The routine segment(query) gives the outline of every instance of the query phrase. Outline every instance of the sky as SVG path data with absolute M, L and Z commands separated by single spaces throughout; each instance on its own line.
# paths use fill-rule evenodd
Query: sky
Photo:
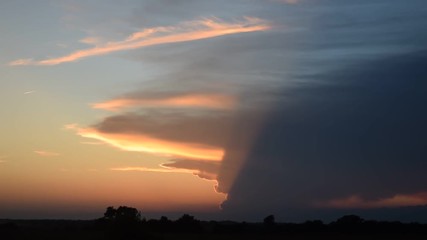
M 51 1 L 4 0 L 0 2 L 0 133 L 0 218 L 55 218 L 88 219 L 100 217 L 108 206 L 129 206 L 139 208 L 146 217 L 171 216 L 188 213 L 204 219 L 225 219 L 258 221 L 273 213 L 278 221 L 333 220 L 345 214 L 356 214 L 369 219 L 427 222 L 427 107 L 427 31 L 427 5 L 424 0 L 375 0 L 353 1 L 329 0 L 201 0 Z

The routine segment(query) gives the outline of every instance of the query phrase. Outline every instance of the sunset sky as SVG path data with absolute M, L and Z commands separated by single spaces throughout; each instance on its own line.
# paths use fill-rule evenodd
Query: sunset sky
M 205 219 L 230 219 L 255 221 L 273 213 L 280 221 L 300 221 L 308 219 L 330 220 L 344 214 L 355 213 L 367 218 L 427 222 L 427 3 L 423 0 L 377 0 L 355 1 L 329 0 L 148 0 L 104 1 L 0 0 L 0 134 L 0 218 L 59 218 L 88 219 L 100 217 L 107 206 L 131 206 L 140 209 L 146 217 L 190 213 Z

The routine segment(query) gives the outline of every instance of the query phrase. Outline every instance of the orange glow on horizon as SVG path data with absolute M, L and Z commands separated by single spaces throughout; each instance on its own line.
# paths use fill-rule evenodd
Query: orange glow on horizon
M 331 200 L 325 203 L 315 204 L 321 207 L 325 207 L 340 208 L 340 209 L 347 208 L 360 208 L 365 209 L 374 208 L 395 207 L 399 207 L 420 206 L 427 205 L 427 193 L 418 193 L 414 194 L 397 194 L 391 197 L 372 200 L 366 200 L 356 195 L 351 196 L 347 198 Z
M 80 206 L 87 208 L 105 210 L 104 208 L 111 205 L 126 205 L 152 211 L 171 211 L 182 210 L 188 207 L 193 210 L 198 208 L 202 210 L 215 209 L 225 199 L 225 195 L 216 193 L 210 189 L 211 183 L 194 177 L 189 174 L 167 174 L 157 173 L 143 174 L 136 172 L 127 172 L 102 170 L 92 171 L 74 169 L 65 172 L 60 170 L 54 171 L 48 170 L 44 176 L 28 174 L 18 177 L 13 177 L 13 186 L 6 180 L 11 177 L 4 174 L 0 176 L 2 192 L 3 193 L 1 201 L 3 207 L 18 208 L 28 207 L 33 208 L 44 207 L 64 209 Z
M 217 161 L 221 161 L 223 157 L 224 153 L 223 149 L 206 145 L 193 143 L 176 142 L 154 138 L 146 135 L 122 134 L 104 133 L 92 128 L 85 128 L 87 129 L 77 128 L 77 132 L 80 136 L 99 140 L 119 149 L 128 151 L 145 152 L 157 154 L 166 156 L 183 157 L 190 159 Z
M 232 97 L 224 95 L 214 94 L 189 94 L 189 95 L 169 97 L 161 99 L 128 99 L 124 98 L 116 99 L 104 102 L 92 104 L 92 107 L 96 109 L 101 109 L 111 111 L 116 111 L 123 108 L 127 108 L 140 106 L 157 107 L 161 106 L 172 107 L 202 107 L 209 108 L 226 109 L 230 109 L 234 107 L 235 101 Z

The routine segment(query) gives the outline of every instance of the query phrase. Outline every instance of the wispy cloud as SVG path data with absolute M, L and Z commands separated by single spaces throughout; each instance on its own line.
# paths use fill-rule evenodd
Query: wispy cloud
M 79 42 L 91 45 L 98 45 L 102 42 L 101 41 L 99 38 L 95 37 L 88 37 L 81 39 Z
M 35 91 L 26 91 L 28 92 L 24 92 L 24 96 L 25 95 L 31 94 L 37 92 Z
M 110 168 L 110 170 L 115 171 L 135 171 L 148 172 L 167 173 L 188 173 L 193 174 L 197 171 L 186 169 L 178 169 L 162 167 L 160 168 L 156 168 L 138 167 L 118 167 L 114 168 Z
M 397 194 L 391 197 L 387 198 L 383 198 L 371 200 L 364 199 L 358 195 L 354 195 L 347 198 L 337 199 L 332 200 L 319 204 L 315 204 L 323 207 L 342 208 L 359 208 L 366 209 L 373 208 L 396 207 L 416 206 L 420 206 L 427 205 L 427 193 L 419 193 L 415 194 Z
M 133 49 L 162 44 L 199 40 L 232 34 L 267 30 L 271 27 L 266 21 L 258 18 L 245 17 L 243 21 L 229 23 L 216 18 L 208 18 L 187 22 L 174 26 L 167 26 L 147 28 L 132 34 L 122 41 L 108 42 L 104 44 L 99 44 L 92 48 L 75 51 L 65 56 L 37 61 L 30 59 L 21 59 L 10 62 L 9 66 L 28 65 L 55 65 L 67 62 L 72 62 L 84 58 L 93 56 L 109 54 L 109 53 Z M 95 38 L 87 38 L 80 41 L 92 44 L 98 43 Z
M 34 65 L 38 63 L 32 60 L 34 59 L 30 59 L 28 58 L 26 59 L 20 59 L 13 61 L 8 64 L 11 66 L 15 66 L 30 65 Z
M 124 108 L 139 107 L 202 107 L 207 108 L 226 109 L 230 109 L 234 107 L 235 101 L 233 97 L 219 94 L 186 94 L 188 95 L 176 96 L 172 96 L 164 98 L 119 98 L 103 102 L 92 104 L 92 107 L 96 109 L 100 109 L 112 111 L 116 111 Z
M 34 153 L 40 156 L 47 157 L 51 157 L 58 156 L 61 154 L 54 152 L 40 150 L 36 150 L 35 152 L 34 150 Z
M 212 180 L 217 182 L 216 177 L 217 176 L 215 173 L 207 172 L 202 169 L 185 168 L 184 166 L 183 168 L 177 167 L 168 167 L 167 165 L 163 164 L 159 168 L 137 167 L 120 167 L 110 168 L 110 170 L 115 171 L 136 171 L 145 172 L 166 173 L 178 173 L 191 174 L 199 177 L 206 180 Z M 197 161 L 193 161 L 196 162 L 197 164 Z M 186 161 L 188 160 L 183 160 Z
M 78 124 L 76 123 L 70 123 L 72 124 L 68 124 L 64 125 L 64 129 L 67 130 L 71 130 L 78 129 Z
M 83 141 L 79 143 L 82 143 L 80 144 L 91 145 L 104 145 L 104 143 L 102 142 L 95 142 L 87 141 Z

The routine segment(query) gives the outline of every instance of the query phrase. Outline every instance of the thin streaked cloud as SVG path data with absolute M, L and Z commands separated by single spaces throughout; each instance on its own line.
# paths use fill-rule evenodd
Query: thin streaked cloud
M 96 109 L 101 109 L 111 111 L 116 111 L 120 110 L 124 108 L 139 107 L 202 107 L 206 108 L 227 109 L 232 109 L 235 105 L 235 100 L 233 97 L 224 95 L 216 94 L 187 94 L 189 95 L 178 96 L 174 96 L 163 98 L 119 98 L 103 102 L 92 104 L 92 107 Z
M 173 26 L 164 26 L 151 28 L 147 28 L 132 34 L 122 41 L 110 42 L 103 44 L 96 45 L 95 47 L 76 51 L 62 57 L 50 58 L 44 60 L 20 59 L 10 62 L 9 66 L 32 65 L 55 65 L 67 62 L 73 62 L 88 57 L 107 54 L 115 52 L 163 44 L 198 40 L 240 33 L 261 31 L 269 29 L 270 25 L 264 20 L 257 18 L 245 17 L 243 21 L 229 23 L 217 18 L 208 18 L 186 22 Z M 98 40 L 92 37 L 81 40 L 85 43 L 90 44 L 95 44 Z
M 121 150 L 128 151 L 152 153 L 163 156 L 184 157 L 190 159 L 200 159 L 212 161 L 221 161 L 224 155 L 224 149 L 217 147 L 196 143 L 192 143 L 180 142 L 157 138 L 143 134 L 119 133 L 106 133 L 94 128 L 80 128 L 73 126 L 67 128 L 76 131 L 78 135 L 87 138 L 96 139 Z
M 110 170 L 115 171 L 133 171 L 148 172 L 167 173 L 186 173 L 195 174 L 196 171 L 187 169 L 176 169 L 164 167 L 162 166 L 161 168 L 157 168 L 139 167 L 122 167 L 110 168 Z
M 70 130 L 77 129 L 78 128 L 78 124 L 76 123 L 72 123 L 64 125 L 64 129 L 66 130 Z
M 35 150 L 34 153 L 40 156 L 45 157 L 51 157 L 60 156 L 60 154 L 55 152 L 46 151 L 42 150 Z
M 99 38 L 95 37 L 88 37 L 84 38 L 80 40 L 79 41 L 79 42 L 84 43 L 90 45 L 98 45 L 102 42 L 101 41 Z
M 96 142 L 84 141 L 79 143 L 82 143 L 80 144 L 91 145 L 104 145 L 104 143 L 102 142 Z
M 34 65 L 35 63 L 33 59 L 28 58 L 26 59 L 20 59 L 13 61 L 9 63 L 10 66 L 14 66 L 29 65 Z

